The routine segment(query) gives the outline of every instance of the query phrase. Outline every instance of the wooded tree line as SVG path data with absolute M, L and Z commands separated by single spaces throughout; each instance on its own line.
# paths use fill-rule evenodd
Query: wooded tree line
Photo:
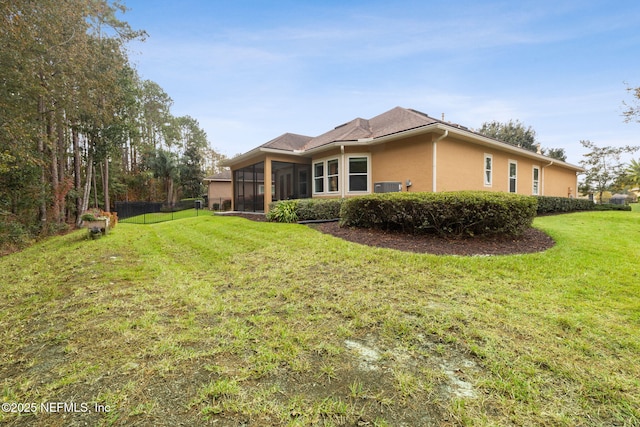
M 210 148 L 206 135 L 196 120 L 188 116 L 175 118 L 170 111 L 173 101 L 155 82 L 141 79 L 128 60 L 127 43 L 135 39 L 145 39 L 145 31 L 136 31 L 115 15 L 126 10 L 119 3 L 106 0 L 4 0 L 0 6 L 0 226 L 12 224 L 34 233 L 47 233 L 78 221 L 80 214 L 89 207 L 99 207 L 109 212 L 113 200 L 162 200 L 172 204 L 178 197 L 199 197 L 202 193 L 202 179 L 205 173 L 217 173 L 223 157 Z

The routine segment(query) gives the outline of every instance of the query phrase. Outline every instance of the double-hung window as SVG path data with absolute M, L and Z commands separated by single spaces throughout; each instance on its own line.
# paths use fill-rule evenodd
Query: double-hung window
M 314 193 L 324 193 L 324 182 L 325 178 L 324 169 L 324 162 L 319 162 L 314 164 L 314 169 L 313 167 L 314 175 Z
M 368 192 L 368 157 L 349 157 L 348 162 L 348 192 Z
M 328 188 L 328 192 L 339 192 L 339 163 L 338 159 L 327 160 L 327 174 Z
M 371 174 L 370 169 L 370 154 L 348 154 L 338 157 L 321 159 L 313 163 L 313 193 L 320 195 L 332 195 L 339 194 L 344 195 L 349 194 L 368 193 L 370 189 L 369 179 Z
M 323 194 L 338 193 L 340 189 L 340 166 L 338 157 L 331 159 L 327 159 L 316 162 L 313 165 L 313 170 L 314 194 Z
M 510 160 L 509 163 L 509 192 L 512 193 L 516 193 L 517 191 L 517 162 L 515 161 Z
M 487 188 L 492 186 L 492 178 L 493 162 L 493 158 L 491 154 L 485 154 L 484 157 L 484 184 Z
M 540 168 L 537 166 L 533 166 L 532 175 L 532 194 L 535 195 L 539 195 L 540 172 Z

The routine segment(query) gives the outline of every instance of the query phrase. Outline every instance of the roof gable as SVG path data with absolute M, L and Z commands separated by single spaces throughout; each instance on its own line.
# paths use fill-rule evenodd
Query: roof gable
M 412 110 L 407 109 L 400 107 L 396 107 L 369 120 L 374 131 L 372 137 L 377 138 L 412 129 L 436 123 L 439 121 L 432 118 L 425 114 Z
M 313 137 L 290 133 L 286 133 L 260 146 L 264 148 L 278 149 L 290 151 L 301 150 Z

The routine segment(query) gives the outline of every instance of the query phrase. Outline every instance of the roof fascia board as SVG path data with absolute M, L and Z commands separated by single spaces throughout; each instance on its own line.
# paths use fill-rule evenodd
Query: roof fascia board
M 230 167 L 243 162 L 251 158 L 264 153 L 287 155 L 291 156 L 300 157 L 303 153 L 295 151 L 277 149 L 261 147 L 259 147 L 250 151 L 235 157 L 231 159 L 229 159 L 222 163 L 223 166 Z
M 555 159 L 481 135 L 476 133 L 443 123 L 434 123 L 375 138 L 367 138 L 358 140 L 338 141 L 333 141 L 324 145 L 307 150 L 283 150 L 260 147 L 222 163 L 229 167 L 262 153 L 268 153 L 283 154 L 298 157 L 310 157 L 318 153 L 343 146 L 371 146 L 427 133 L 444 134 L 447 129 L 450 136 L 455 135 L 463 140 L 474 143 L 545 162 L 550 162 L 580 172 L 584 172 L 584 168 Z
M 452 126 L 447 126 L 447 128 L 450 132 L 450 134 L 455 134 L 462 139 L 490 147 L 516 154 L 543 162 L 552 162 L 567 168 L 573 169 L 579 172 L 584 172 L 584 169 L 578 166 L 556 159 L 540 154 L 531 151 L 520 147 L 515 146 L 475 133 Z

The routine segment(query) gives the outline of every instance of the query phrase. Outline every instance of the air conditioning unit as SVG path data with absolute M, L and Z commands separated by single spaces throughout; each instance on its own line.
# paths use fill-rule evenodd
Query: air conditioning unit
M 378 182 L 374 184 L 374 193 L 381 193 L 398 192 L 402 192 L 402 182 Z

